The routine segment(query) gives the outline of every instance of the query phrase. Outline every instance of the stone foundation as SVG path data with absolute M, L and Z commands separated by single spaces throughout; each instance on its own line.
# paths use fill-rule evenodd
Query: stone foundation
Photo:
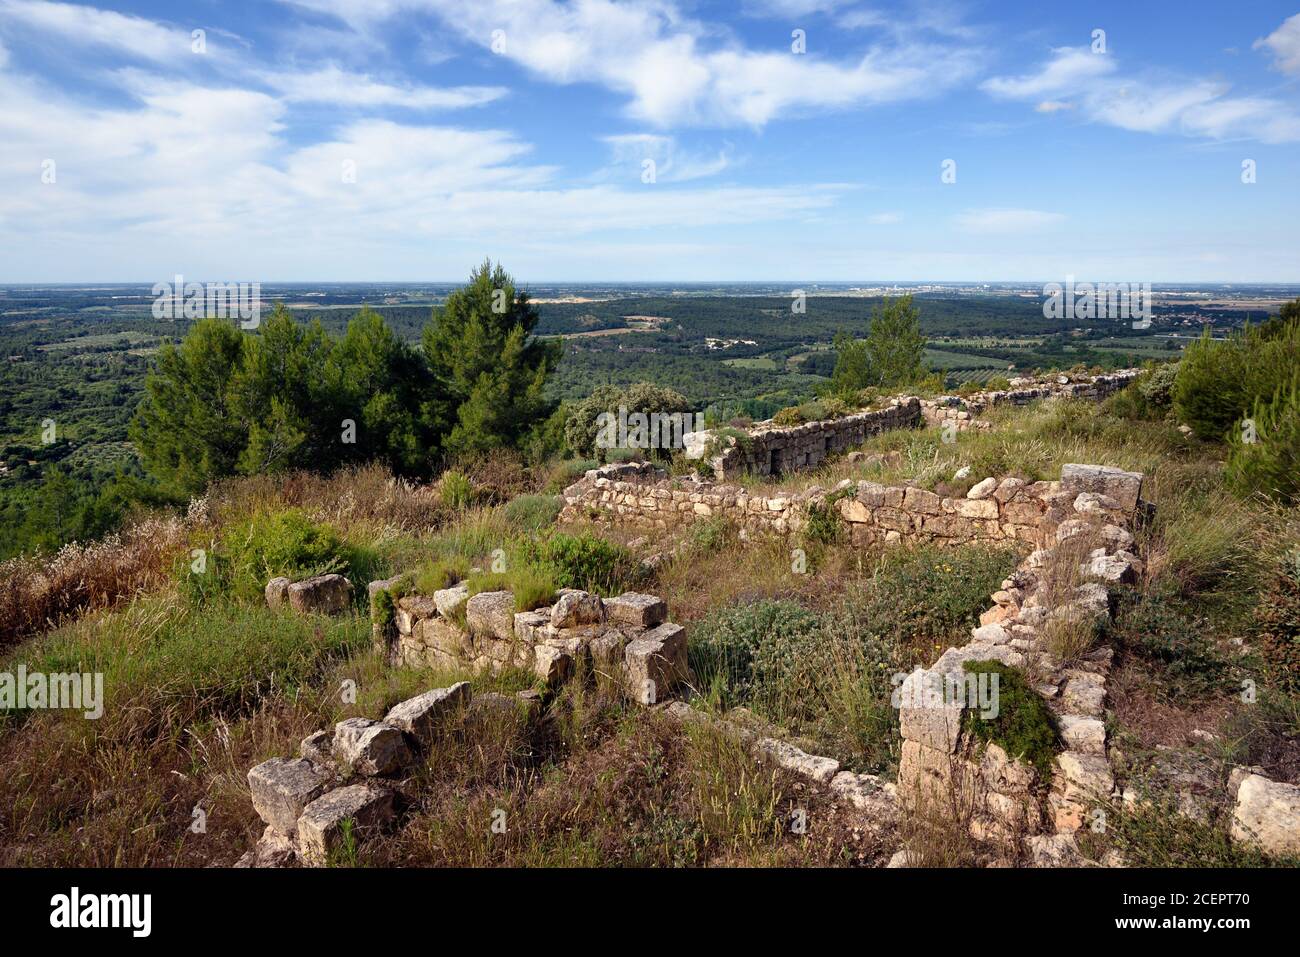
M 734 481 L 744 474 L 772 476 L 819 467 L 828 457 L 850 451 L 875 434 L 896 429 L 953 424 L 957 430 L 988 426 L 976 417 L 989 408 L 1004 404 L 1022 405 L 1052 397 L 1078 398 L 1098 401 L 1129 385 L 1138 375 L 1140 370 L 1124 370 L 1099 376 L 1060 375 L 1048 377 L 1013 379 L 1011 390 L 978 392 L 965 396 L 943 396 L 930 400 L 902 396 L 891 399 L 885 408 L 792 426 L 779 426 L 768 420 L 746 430 L 746 439 L 727 438 L 728 445 L 710 459 L 714 478 L 720 482 Z M 685 435 L 686 458 L 698 460 L 710 452 L 709 444 L 719 433 L 708 430 Z

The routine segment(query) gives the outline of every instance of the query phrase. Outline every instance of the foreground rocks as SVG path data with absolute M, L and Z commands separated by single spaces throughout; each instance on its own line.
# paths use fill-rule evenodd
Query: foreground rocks
M 300 759 L 272 758 L 250 769 L 247 776 L 254 809 L 267 826 L 256 847 L 241 858 L 236 867 L 282 867 L 297 863 L 324 867 L 347 841 L 359 843 L 380 832 L 397 817 L 395 781 L 442 738 L 462 726 L 472 706 L 470 686 L 462 681 L 449 688 L 435 688 L 395 705 L 381 722 L 359 717 L 342 720 L 331 731 L 321 730 L 302 739 Z M 530 709 L 533 697 L 525 693 L 518 703 Z
M 1278 856 L 1300 857 L 1300 786 L 1275 782 L 1259 774 L 1247 774 L 1241 782 L 1237 791 L 1231 829 L 1233 839 L 1256 847 L 1268 854 Z

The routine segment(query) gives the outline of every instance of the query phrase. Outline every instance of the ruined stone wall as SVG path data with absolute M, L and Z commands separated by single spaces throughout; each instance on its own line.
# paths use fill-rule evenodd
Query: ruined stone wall
M 1139 370 L 1124 370 L 1099 376 L 1061 375 L 1051 377 L 1015 379 L 1011 390 L 978 392 L 967 396 L 942 396 L 932 400 L 901 396 L 891 399 L 886 408 L 793 426 L 777 426 L 769 420 L 746 429 L 747 439 L 727 437 L 728 445 L 710 459 L 716 481 L 735 481 L 745 474 L 773 476 L 817 467 L 831 455 L 841 454 L 862 444 L 871 436 L 894 429 L 955 423 L 958 430 L 980 426 L 979 413 L 1001 404 L 1021 405 L 1052 397 L 1082 398 L 1099 401 L 1128 385 L 1138 376 Z M 686 458 L 698 459 L 713 451 L 708 446 L 717 433 L 706 430 L 686 435 Z
M 896 429 L 917 427 L 921 422 L 921 403 L 915 396 L 893 399 L 888 407 L 876 411 L 858 412 L 835 419 L 816 421 L 793 427 L 780 427 L 767 423 L 748 430 L 748 441 L 735 443 L 713 460 L 715 478 L 721 481 L 734 480 L 745 474 L 773 476 L 817 467 L 830 456 L 844 453 L 860 445 L 873 435 Z
M 1009 404 L 1020 406 L 1045 399 L 1059 397 L 1100 401 L 1131 384 L 1140 375 L 1140 370 L 1131 369 L 1095 376 L 1077 376 L 1063 375 L 1041 379 L 1012 379 L 1013 389 L 978 392 L 967 396 L 941 396 L 933 400 L 921 400 L 921 414 L 926 426 L 941 427 L 946 423 L 954 423 L 959 431 L 988 425 L 977 417 L 992 407 Z
M 1038 543 L 1072 514 L 1086 466 L 1066 465 L 1061 482 L 1026 482 L 1013 477 L 980 481 L 962 498 L 945 497 L 915 486 L 885 486 L 873 482 L 844 480 L 831 492 L 816 486 L 796 494 L 763 496 L 739 486 L 709 483 L 693 477 L 671 477 L 650 465 L 614 465 L 588 471 L 582 480 L 566 489 L 561 521 L 588 518 L 649 529 L 665 530 L 718 515 L 749 531 L 782 534 L 801 531 L 812 508 L 833 508 L 843 522 L 853 545 L 864 546 L 874 542 L 929 541 L 948 543 L 1007 539 Z M 1120 506 L 1129 515 L 1137 507 L 1137 495 L 1126 492 Z
M 1137 508 L 1143 476 L 1094 466 L 1066 466 L 1058 489 L 1061 497 L 1072 497 L 1069 518 L 1046 526 L 1053 529 L 993 596 L 993 603 L 965 646 L 949 648 L 932 666 L 909 675 L 899 694 L 902 747 L 898 784 L 900 802 L 963 818 L 976 838 L 1016 842 L 1039 864 L 1082 864 L 1074 836 L 1115 798 L 1115 777 L 1108 758 L 1104 711 L 1106 683 L 1113 654 L 1109 647 L 1083 648 L 1067 656 L 1060 635 L 1096 633 L 1111 616 L 1113 586 L 1134 581 L 1141 568 L 1129 528 L 1145 510 Z M 979 744 L 971 724 L 981 719 L 969 697 L 954 697 L 950 690 L 970 681 L 965 664 L 991 660 L 1021 671 L 1044 702 L 1060 735 L 1061 749 L 1052 762 L 1050 780 L 996 743 Z

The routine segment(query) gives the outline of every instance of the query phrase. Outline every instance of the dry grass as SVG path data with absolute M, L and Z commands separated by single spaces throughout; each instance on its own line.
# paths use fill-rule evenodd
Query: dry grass
M 0 565 L 0 647 L 93 610 L 107 608 L 162 584 L 169 576 L 174 562 L 183 550 L 188 534 L 188 522 L 175 518 L 150 517 L 100 541 L 86 545 L 71 543 L 60 549 L 52 558 L 28 557 L 12 559 Z

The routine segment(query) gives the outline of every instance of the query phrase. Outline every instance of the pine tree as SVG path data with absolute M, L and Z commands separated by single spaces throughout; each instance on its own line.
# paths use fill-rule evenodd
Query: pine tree
M 525 292 L 518 290 L 512 278 L 498 265 L 486 261 L 471 275 L 469 283 L 451 294 L 443 308 L 423 330 L 424 353 L 434 384 L 423 413 L 432 432 L 444 436 L 443 451 L 453 455 L 505 446 L 520 446 L 532 430 L 541 426 L 555 407 L 544 396 L 545 381 L 561 357 L 561 344 L 543 341 L 531 336 L 540 318 Z
M 875 384 L 885 387 L 903 386 L 920 380 L 925 374 L 923 359 L 926 340 L 920 329 L 919 310 L 913 304 L 911 294 L 897 298 L 886 298 L 885 302 L 874 310 L 865 344 L 867 357 Z

